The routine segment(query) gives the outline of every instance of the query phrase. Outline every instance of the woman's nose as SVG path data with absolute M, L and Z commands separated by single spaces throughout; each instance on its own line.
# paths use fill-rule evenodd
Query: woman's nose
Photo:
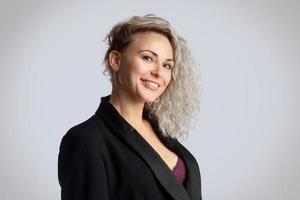
M 162 74 L 161 75 L 162 71 L 162 68 L 160 63 L 158 62 L 156 63 L 155 64 L 155 65 L 151 72 L 152 75 L 156 77 L 160 77 Z

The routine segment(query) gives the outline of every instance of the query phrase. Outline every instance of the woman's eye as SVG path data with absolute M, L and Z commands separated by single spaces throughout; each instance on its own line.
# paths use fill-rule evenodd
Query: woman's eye
M 168 69 L 172 69 L 172 66 L 169 64 L 164 64 L 163 66 L 167 68 Z
M 148 56 L 143 56 L 143 59 L 148 61 L 152 61 L 152 58 Z

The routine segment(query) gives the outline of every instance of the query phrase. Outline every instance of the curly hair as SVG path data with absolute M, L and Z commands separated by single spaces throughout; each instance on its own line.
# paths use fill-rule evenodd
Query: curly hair
M 168 38 L 172 47 L 175 64 L 172 70 L 172 75 L 171 80 L 165 91 L 155 101 L 145 103 L 144 110 L 148 112 L 150 118 L 155 119 L 164 136 L 168 136 L 174 138 L 188 136 L 188 131 L 191 127 L 198 112 L 200 107 L 200 96 L 201 92 L 200 81 L 200 74 L 198 70 L 198 66 L 195 62 L 185 40 L 177 34 L 168 21 L 152 14 L 150 14 L 143 16 L 134 16 L 115 25 L 105 38 L 108 46 L 103 62 L 105 66 L 104 73 L 110 75 L 110 80 L 112 83 L 112 70 L 109 64 L 108 58 L 111 51 L 116 50 L 120 52 L 130 45 L 135 33 L 146 32 L 150 31 L 160 33 Z

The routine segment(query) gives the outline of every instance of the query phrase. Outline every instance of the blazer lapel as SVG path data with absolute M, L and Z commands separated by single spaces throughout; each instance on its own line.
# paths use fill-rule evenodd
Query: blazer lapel
M 199 199 L 197 189 L 200 189 L 198 182 L 196 179 L 198 175 L 198 170 L 197 166 L 192 165 L 190 161 L 192 159 L 185 148 L 179 144 L 177 140 L 165 138 L 161 133 L 156 123 L 152 121 L 151 123 L 154 127 L 155 131 L 166 146 L 177 154 L 182 157 L 186 164 L 187 168 L 187 174 L 185 187 L 179 182 L 167 165 L 161 158 L 159 155 L 143 137 L 124 119 L 109 101 L 110 94 L 109 96 L 102 97 L 100 105 L 96 112 L 113 131 L 113 132 L 133 149 L 137 153 L 141 156 L 148 165 L 152 171 L 155 176 L 162 185 L 175 200 L 194 200 Z
M 191 200 L 200 200 L 202 199 L 201 190 L 201 179 L 200 174 L 199 167 L 196 160 L 188 150 L 176 139 L 174 139 L 169 137 L 165 137 L 163 136 L 161 131 L 159 128 L 157 121 L 149 120 L 150 121 L 152 126 L 162 142 L 172 151 L 182 158 L 185 164 L 187 173 L 186 178 L 184 183 L 184 187 L 188 193 Z
M 187 174 L 186 175 L 186 179 L 184 183 L 184 186 L 187 191 L 189 195 L 191 200 L 200 200 L 202 199 L 201 190 L 201 181 L 199 167 L 196 160 L 195 159 L 187 149 L 183 146 L 176 140 L 173 145 L 169 146 L 169 148 L 183 159 L 186 165 Z

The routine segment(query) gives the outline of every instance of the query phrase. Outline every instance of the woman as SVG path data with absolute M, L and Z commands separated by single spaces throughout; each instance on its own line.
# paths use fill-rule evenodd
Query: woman
M 106 38 L 109 46 L 104 59 L 105 71 L 109 73 L 112 86 L 112 91 L 110 95 L 102 97 L 99 107 L 94 115 L 86 121 L 70 129 L 61 140 L 58 164 L 58 173 L 62 200 L 139 200 L 143 199 L 158 200 L 174 199 L 179 200 L 201 200 L 201 185 L 199 168 L 197 162 L 191 153 L 176 140 L 181 136 L 186 135 L 189 124 L 196 113 L 199 103 L 199 87 L 197 74 L 188 49 L 184 40 L 177 35 L 167 21 L 154 15 L 136 16 L 116 24 Z

